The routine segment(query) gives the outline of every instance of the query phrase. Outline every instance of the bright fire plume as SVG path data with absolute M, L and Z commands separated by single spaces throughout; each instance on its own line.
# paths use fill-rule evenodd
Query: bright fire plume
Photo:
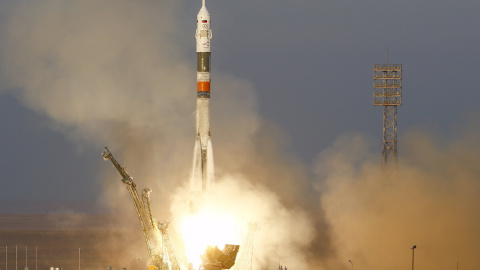
M 184 217 L 181 224 L 182 235 L 188 260 L 192 263 L 195 269 L 202 263 L 200 255 L 205 253 L 207 246 L 218 246 L 219 249 L 223 249 L 226 244 L 240 244 L 241 230 L 243 223 L 232 213 L 227 212 L 217 207 L 204 207 L 195 213 Z

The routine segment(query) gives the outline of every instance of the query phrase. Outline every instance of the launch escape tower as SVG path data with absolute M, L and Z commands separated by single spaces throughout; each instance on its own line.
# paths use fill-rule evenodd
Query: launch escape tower
M 384 166 L 392 162 L 397 165 L 397 107 L 402 105 L 402 64 L 388 64 L 388 52 L 386 64 L 374 64 L 374 87 L 373 92 L 374 102 L 374 106 L 383 106 L 383 139 L 382 158 Z

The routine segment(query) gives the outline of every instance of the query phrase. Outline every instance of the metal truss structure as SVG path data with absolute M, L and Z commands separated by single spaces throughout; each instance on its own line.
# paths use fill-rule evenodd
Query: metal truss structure
M 383 141 L 382 156 L 383 164 L 386 165 L 392 162 L 396 165 L 398 156 L 397 149 L 397 106 L 402 106 L 402 64 L 374 64 L 374 106 L 383 106 Z

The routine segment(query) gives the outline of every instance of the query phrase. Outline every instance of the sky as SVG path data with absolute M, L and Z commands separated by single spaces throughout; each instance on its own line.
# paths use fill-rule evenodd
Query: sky
M 297 208 L 302 209 L 302 220 L 309 229 L 296 245 L 313 248 L 325 256 L 337 252 L 348 240 L 337 235 L 355 235 L 363 232 L 341 227 L 346 218 L 335 214 L 338 208 L 354 215 L 352 208 L 358 202 L 358 212 L 371 214 L 368 206 L 385 203 L 386 198 L 363 204 L 352 198 L 350 208 L 335 202 L 363 183 L 370 187 L 373 180 L 386 178 L 376 175 L 364 177 L 381 163 L 382 108 L 373 106 L 373 64 L 385 64 L 388 49 L 388 63 L 403 65 L 403 105 L 398 108 L 398 141 L 399 161 L 407 167 L 404 174 L 430 180 L 420 183 L 428 191 L 446 164 L 469 157 L 462 172 L 468 175 L 465 185 L 459 187 L 458 194 L 478 180 L 473 162 L 478 155 L 473 152 L 478 134 L 478 119 L 480 43 L 478 32 L 480 3 L 476 1 L 309 1 L 227 1 L 206 0 L 212 19 L 212 66 L 211 133 L 219 178 L 241 175 L 275 198 L 268 209 L 287 209 L 285 218 L 291 218 Z M 163 205 L 176 200 L 190 173 L 195 135 L 195 27 L 200 1 L 68 1 L 2 1 L 0 5 L 0 121 L 2 185 L 0 192 L 0 213 L 115 212 L 130 205 L 113 199 L 125 195 L 116 172 L 100 156 L 106 144 L 137 180 L 153 185 Z M 424 196 L 434 203 L 447 186 L 440 186 L 439 193 Z M 384 192 L 373 188 L 366 191 L 360 198 Z M 360 245 L 344 248 L 353 254 L 360 254 Z M 371 266 L 389 266 L 373 260 L 364 259 Z M 408 185 L 397 188 L 408 195 Z M 158 213 L 169 213 L 168 206 Z M 454 149 L 464 149 L 463 156 Z M 442 183 L 455 180 L 447 177 Z
M 385 63 L 387 49 L 390 63 L 402 64 L 404 68 L 403 89 L 403 105 L 398 108 L 398 121 L 399 151 L 402 151 L 402 135 L 412 128 L 425 126 L 448 137 L 455 132 L 455 124 L 477 111 L 478 92 L 475 83 L 480 37 L 475 35 L 479 20 L 476 14 L 480 5 L 475 1 L 462 1 L 454 3 L 449 1 L 363 1 L 334 1 L 330 2 L 312 1 L 215 1 L 207 4 L 212 17 L 214 38 L 212 42 L 212 77 L 215 84 L 215 73 L 221 70 L 228 74 L 249 82 L 255 89 L 256 105 L 261 116 L 279 129 L 285 152 L 299 158 L 308 166 L 314 158 L 340 135 L 351 132 L 364 132 L 376 141 L 376 149 L 380 152 L 382 131 L 382 108 L 372 106 L 373 64 Z M 1 197 L 9 200 L 50 199 L 93 200 L 100 194 L 98 185 L 80 179 L 92 179 L 101 165 L 98 159 L 101 150 L 90 145 L 79 145 L 53 126 L 48 116 L 22 104 L 8 86 L 4 86 L 1 101 L 3 150 L 0 154 L 3 166 L 4 181 Z M 198 3 L 182 2 L 176 17 L 172 18 L 181 30 L 172 34 L 185 42 L 182 57 L 193 63 L 195 46 L 193 35 Z M 3 1 L 2 15 L 3 27 L 14 5 L 8 1 Z M 61 186 L 66 197 L 42 183 L 46 180 Z M 212 93 L 212 118 L 215 118 L 215 93 L 227 90 L 213 88 Z M 214 140 L 216 127 L 214 121 L 211 126 Z M 194 92 L 194 77 L 189 81 Z M 235 93 L 241 103 L 242 93 Z M 26 6 L 30 1 L 19 1 Z

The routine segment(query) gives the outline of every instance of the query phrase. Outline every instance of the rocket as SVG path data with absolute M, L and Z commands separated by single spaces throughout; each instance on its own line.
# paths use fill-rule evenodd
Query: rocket
M 202 0 L 202 6 L 197 16 L 197 26 L 195 34 L 196 40 L 197 64 L 197 93 L 196 116 L 196 137 L 194 149 L 193 166 L 192 174 L 190 182 L 190 187 L 193 194 L 203 191 L 206 191 L 214 180 L 215 174 L 213 152 L 210 130 L 209 101 L 210 103 L 210 61 L 212 32 L 210 28 L 210 15 L 205 6 L 205 0 Z

